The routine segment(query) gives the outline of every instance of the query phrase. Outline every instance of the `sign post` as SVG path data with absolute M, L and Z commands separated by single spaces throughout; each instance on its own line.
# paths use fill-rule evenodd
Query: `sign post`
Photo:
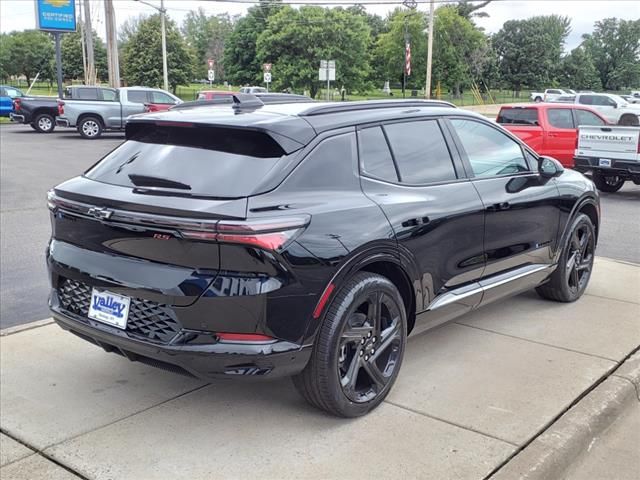
M 76 19 L 75 0 L 58 0 L 54 1 L 48 0 L 35 0 L 35 8 L 37 29 L 50 32 L 54 35 L 56 52 L 56 65 L 58 96 L 63 98 L 62 81 L 62 67 L 61 58 L 60 33 L 72 32 L 76 32 Z
M 330 89 L 330 82 L 335 80 L 336 67 L 335 60 L 321 60 L 320 65 L 319 73 L 319 77 L 320 81 L 326 81 L 327 83 L 326 100 L 329 101 Z
M 215 79 L 215 72 L 214 67 L 215 63 L 214 59 L 209 58 L 211 59 L 208 59 L 208 78 L 210 85 L 211 88 L 212 84 L 212 83 Z
M 266 89 L 268 93 L 269 91 L 269 84 L 271 83 L 272 79 L 272 72 L 271 74 L 272 64 L 270 63 L 266 63 L 264 64 L 263 65 L 263 80 L 265 84 L 266 82 Z

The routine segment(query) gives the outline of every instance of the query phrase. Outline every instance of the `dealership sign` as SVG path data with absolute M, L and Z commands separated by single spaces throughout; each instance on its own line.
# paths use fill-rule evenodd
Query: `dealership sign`
M 76 31 L 76 19 L 75 0 L 35 0 L 36 17 L 37 29 L 54 32 L 72 32 Z

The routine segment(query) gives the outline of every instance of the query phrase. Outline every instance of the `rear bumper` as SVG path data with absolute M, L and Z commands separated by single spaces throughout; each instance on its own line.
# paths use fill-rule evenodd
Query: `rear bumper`
M 9 114 L 10 120 L 11 122 L 20 123 L 26 123 L 25 120 L 25 115 L 17 114 L 12 112 L 12 113 Z
M 607 175 L 611 175 L 622 176 L 628 178 L 640 178 L 640 162 L 628 160 L 619 160 L 611 159 L 611 166 L 600 166 L 600 158 L 596 157 L 575 157 L 574 160 L 575 164 L 574 169 L 583 173 L 592 172 L 598 172 Z
M 69 120 L 64 118 L 61 118 L 57 117 L 56 120 L 56 126 L 65 127 L 69 127 L 71 126 Z
M 52 306 L 52 314 L 59 326 L 96 345 L 102 347 L 105 351 L 119 354 L 133 361 L 138 361 L 159 368 L 187 375 L 207 381 L 222 378 L 270 379 L 293 375 L 303 370 L 311 356 L 311 346 L 306 347 L 282 341 L 276 341 L 257 344 L 253 342 L 217 342 L 210 336 L 210 343 L 197 343 L 189 345 L 160 345 L 127 337 L 126 333 L 94 321 L 63 312 Z M 195 332 L 189 332 L 195 337 L 203 337 Z

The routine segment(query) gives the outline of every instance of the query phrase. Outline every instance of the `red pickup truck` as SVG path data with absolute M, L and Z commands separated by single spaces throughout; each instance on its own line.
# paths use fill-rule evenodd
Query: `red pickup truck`
M 520 138 L 539 154 L 556 158 L 566 167 L 574 167 L 574 155 L 577 143 L 578 126 L 601 126 L 609 123 L 597 112 L 587 107 L 574 104 L 544 103 L 536 104 L 508 105 L 502 106 L 496 121 L 505 128 Z

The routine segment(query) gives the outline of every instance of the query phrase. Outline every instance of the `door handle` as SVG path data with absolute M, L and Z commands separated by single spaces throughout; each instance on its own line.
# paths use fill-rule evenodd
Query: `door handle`
M 423 217 L 418 217 L 403 221 L 401 225 L 404 227 L 413 227 L 423 225 L 429 223 L 430 221 L 429 217 L 425 216 Z
M 508 202 L 502 202 L 500 203 L 496 203 L 492 205 L 488 206 L 486 210 L 491 211 L 502 211 L 510 209 L 510 203 Z

